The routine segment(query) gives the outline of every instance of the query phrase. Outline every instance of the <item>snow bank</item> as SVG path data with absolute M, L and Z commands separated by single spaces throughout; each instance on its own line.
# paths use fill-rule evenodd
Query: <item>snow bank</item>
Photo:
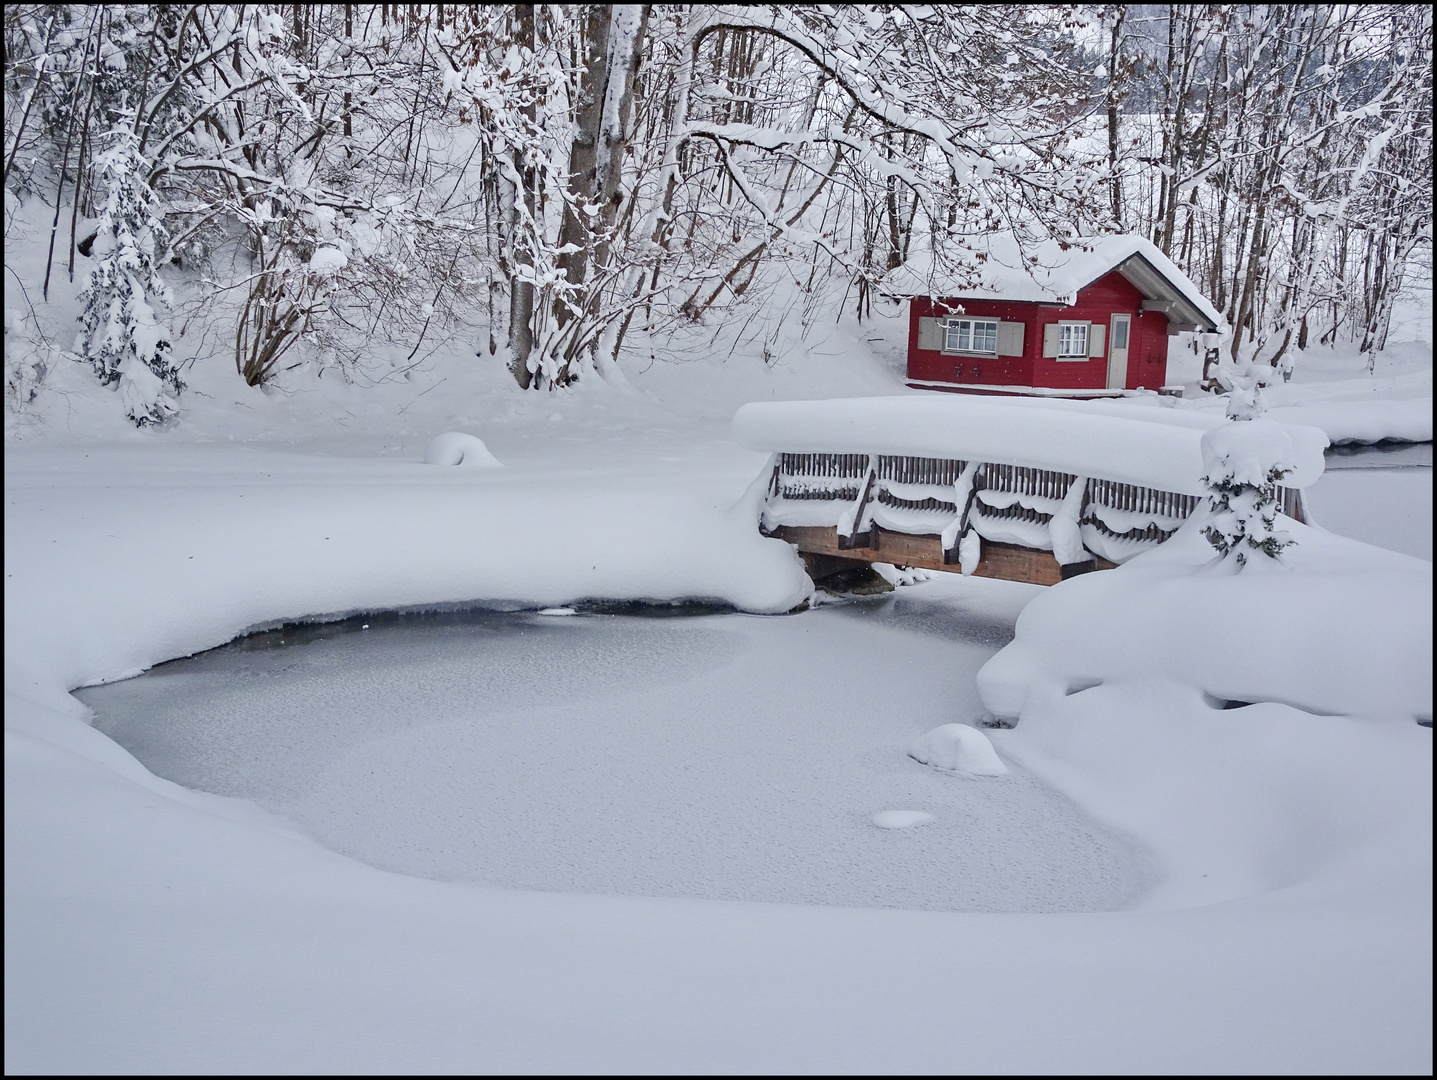
M 737 507 L 714 505 L 711 490 L 654 489 L 642 472 L 606 477 L 519 469 L 433 469 L 420 464 L 188 446 L 170 453 L 161 449 L 37 455 L 37 462 L 62 461 L 79 483 L 97 484 L 78 501 L 64 488 L 52 487 L 44 463 L 28 472 L 26 451 L 7 453 L 6 563 L 23 562 L 28 572 L 6 581 L 7 683 L 15 670 L 64 689 L 125 677 L 161 661 L 221 644 L 256 625 L 349 612 L 462 601 L 555 607 L 583 598 L 712 599 L 754 612 L 787 612 L 808 597 L 811 585 L 791 547 L 760 535 L 752 493 Z M 94 521 L 105 521 L 105 559 L 94 558 Z M 150 466 L 126 473 L 126 465 L 141 458 Z M 108 480 L 111 468 L 128 477 L 118 485 Z
M 1425 442 L 1433 440 L 1433 399 L 1429 396 L 1411 400 L 1316 402 L 1270 408 L 1266 415 L 1285 424 L 1298 424 L 1322 429 L 1334 445 L 1349 443 L 1368 444 L 1390 439 L 1413 442 Z
M 1081 576 L 1044 590 L 1017 620 L 1015 639 L 980 670 L 977 685 L 988 710 L 1018 723 L 992 736 L 1004 755 L 1042 774 L 1114 829 L 1130 833 L 1159 853 L 1163 883 L 1144 903 L 1154 908 L 1218 902 L 1280 890 L 1348 895 L 1363 887 L 1430 896 L 1431 852 L 1431 733 L 1432 697 L 1432 565 L 1280 518 L 1297 543 L 1276 562 L 1260 558 L 1241 573 L 1220 573 L 1199 513 L 1168 542 L 1115 570 Z
M 1271 701 L 1224 710 L 1190 684 L 1162 678 L 1127 677 L 1027 706 L 1016 729 L 992 733 L 1005 756 L 1043 776 L 1109 827 L 1135 837 L 1155 854 L 1160 883 L 1139 905 L 1147 910 L 1230 904 L 1240 897 L 1257 897 L 1270 906 L 1305 907 L 1320 896 L 1362 920 L 1376 916 L 1360 895 L 1410 898 L 1412 918 L 1430 920 L 1432 821 L 1431 731 L 1411 722 L 1385 723 L 1354 716 L 1321 716 Z M 1430 934 L 1422 930 L 1410 945 L 1430 958 Z
M 1412 721 L 1432 714 L 1432 564 L 1281 519 L 1296 544 L 1270 569 L 1229 574 L 1208 572 L 1216 554 L 1201 534 L 1204 514 L 1196 514 L 1168 542 L 1113 571 L 1076 577 L 1044 592 L 1018 618 L 1015 641 L 986 664 L 977 678 L 985 704 L 995 715 L 1015 719 L 1037 704 L 1058 700 L 1076 689 L 1114 682 L 1166 680 L 1205 694 L 1214 702 L 1277 702 L 1318 715 L 1347 715 Z
M 734 439 L 751 448 L 771 452 L 859 452 L 972 459 L 1042 468 L 1187 494 L 1204 494 L 1201 434 L 1226 420 L 1186 411 L 1113 405 L 1101 411 L 1072 402 L 1022 401 L 945 395 L 847 399 L 827 401 L 751 403 L 738 410 L 733 421 Z M 1315 428 L 1286 427 L 1294 446 L 1295 471 L 1283 485 L 1304 488 L 1321 476 L 1326 437 Z

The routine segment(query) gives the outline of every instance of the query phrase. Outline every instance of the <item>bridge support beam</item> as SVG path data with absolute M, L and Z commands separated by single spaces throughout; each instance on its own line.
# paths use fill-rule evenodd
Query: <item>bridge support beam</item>
M 959 572 L 959 566 L 944 562 L 941 538 L 937 535 L 912 535 L 873 527 L 869 546 L 843 548 L 838 530 L 832 527 L 781 526 L 769 534 L 793 544 L 803 553 L 870 563 L 879 562 L 946 572 Z M 1088 569 L 1110 569 L 1116 565 L 1100 558 L 1068 568 L 1061 566 L 1050 552 L 1015 545 L 983 541 L 981 560 L 973 575 L 1049 586 Z

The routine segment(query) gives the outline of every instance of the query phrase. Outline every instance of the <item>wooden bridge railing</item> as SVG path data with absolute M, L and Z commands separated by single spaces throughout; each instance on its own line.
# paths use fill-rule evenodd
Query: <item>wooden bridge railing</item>
M 780 453 L 776 458 L 763 518 L 763 531 L 794 543 L 804 553 L 1051 584 L 1077 573 L 1112 567 L 1167 540 L 1200 505 L 1200 496 L 1025 466 L 930 457 L 836 453 Z M 1282 511 L 1298 520 L 1306 520 L 1299 489 L 1282 488 Z M 1081 480 L 1081 495 L 1072 489 Z

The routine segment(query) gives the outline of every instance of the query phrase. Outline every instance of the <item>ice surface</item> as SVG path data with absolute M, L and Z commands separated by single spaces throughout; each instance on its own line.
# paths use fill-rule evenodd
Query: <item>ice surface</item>
M 1386 456 L 1373 452 L 1332 465 L 1316 485 L 1304 494 L 1314 523 L 1329 531 L 1429 561 L 1433 560 L 1433 482 L 1429 443 L 1426 447 L 1428 467 L 1400 468 L 1378 467 Z M 1373 465 L 1364 468 L 1357 461 Z
M 378 627 L 273 651 L 224 650 L 161 666 L 142 678 L 77 692 L 98 714 L 95 724 L 160 775 L 192 788 L 248 798 L 289 818 L 327 846 L 384 868 L 425 877 L 545 890 L 973 911 L 1092 911 L 1123 906 L 1147 885 L 1145 858 L 1127 840 L 1093 828 L 1073 806 L 1024 770 L 977 784 L 923 768 L 906 755 L 913 737 L 947 715 L 980 712 L 971 677 L 998 643 L 985 628 L 930 603 L 927 623 L 912 629 L 891 600 L 826 608 L 782 619 L 478 616 L 468 625 Z M 920 808 L 938 821 L 897 847 L 870 828 L 870 815 L 896 805 Z M 966 746 L 959 768 L 1005 772 L 981 732 L 966 727 L 988 753 L 982 761 Z M 874 667 L 872 677 L 853 679 L 850 657 L 862 653 Z

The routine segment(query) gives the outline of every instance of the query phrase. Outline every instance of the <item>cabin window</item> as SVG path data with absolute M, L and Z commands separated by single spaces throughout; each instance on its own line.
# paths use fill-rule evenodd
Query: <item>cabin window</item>
M 1088 324 L 1084 322 L 1059 322 L 1058 359 L 1087 359 L 1089 355 L 1088 342 Z
M 997 320 L 951 320 L 946 323 L 944 352 L 972 352 L 996 354 L 997 350 L 998 324 Z

